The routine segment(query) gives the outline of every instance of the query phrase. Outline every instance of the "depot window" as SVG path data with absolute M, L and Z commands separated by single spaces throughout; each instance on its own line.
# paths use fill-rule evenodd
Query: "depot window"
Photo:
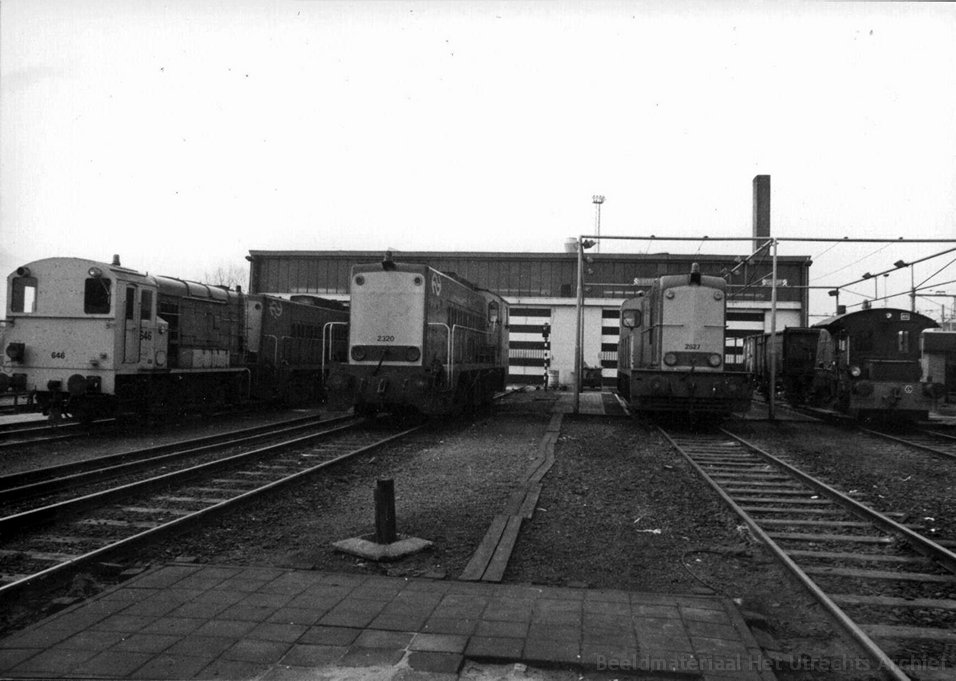
M 26 277 L 18 277 L 13 279 L 12 288 L 11 312 L 26 313 L 32 313 L 36 312 L 36 303 L 37 281 L 35 277 L 28 276 Z
M 84 312 L 88 314 L 105 314 L 110 312 L 111 306 L 111 281 L 102 277 L 92 277 L 85 280 L 84 299 Z

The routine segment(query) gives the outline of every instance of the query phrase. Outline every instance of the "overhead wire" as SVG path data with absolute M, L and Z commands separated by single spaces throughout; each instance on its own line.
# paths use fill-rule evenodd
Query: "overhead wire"
M 856 265 L 857 264 L 881 252 L 893 244 L 887 243 L 874 251 L 842 267 L 821 276 L 817 278 L 818 281 Z

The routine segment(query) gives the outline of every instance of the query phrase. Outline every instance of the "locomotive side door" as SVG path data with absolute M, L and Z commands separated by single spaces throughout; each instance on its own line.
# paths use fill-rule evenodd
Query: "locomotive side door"
M 121 316 L 122 334 L 124 338 L 124 351 L 122 359 L 123 364 L 138 364 L 141 356 L 139 326 L 140 310 L 139 287 L 128 282 L 125 287 L 125 293 L 124 310 Z
M 138 361 L 147 368 L 161 368 L 160 357 L 156 351 L 163 351 L 165 357 L 165 348 L 161 341 L 166 337 L 158 332 L 158 324 L 155 307 L 156 301 L 156 290 L 150 287 L 144 286 L 139 288 L 139 310 L 137 316 L 138 321 L 139 355 Z

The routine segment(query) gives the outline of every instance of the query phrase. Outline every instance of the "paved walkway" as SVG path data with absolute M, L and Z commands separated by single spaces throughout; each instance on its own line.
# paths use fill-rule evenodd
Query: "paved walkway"
M 465 660 L 522 662 L 533 667 L 572 667 L 589 670 L 660 672 L 688 679 L 751 681 L 773 679 L 751 634 L 732 603 L 720 597 L 667 595 L 614 591 L 335 574 L 287 569 L 173 564 L 150 571 L 0 641 L 0 675 L 13 678 L 248 679 L 279 681 L 356 677 L 357 672 L 383 679 L 456 679 Z
M 625 413 L 612 393 L 608 393 L 597 391 L 584 391 L 580 393 L 579 404 L 579 414 L 602 415 L 610 414 L 621 415 Z M 557 392 L 558 397 L 552 408 L 552 412 L 569 414 L 573 412 L 574 392 Z

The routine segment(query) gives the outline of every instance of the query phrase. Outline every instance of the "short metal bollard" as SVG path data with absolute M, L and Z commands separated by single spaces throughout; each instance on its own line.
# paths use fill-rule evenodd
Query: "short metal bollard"
M 394 483 L 392 479 L 387 480 L 377 480 L 374 496 L 375 504 L 375 541 L 379 544 L 391 544 L 397 540 Z

